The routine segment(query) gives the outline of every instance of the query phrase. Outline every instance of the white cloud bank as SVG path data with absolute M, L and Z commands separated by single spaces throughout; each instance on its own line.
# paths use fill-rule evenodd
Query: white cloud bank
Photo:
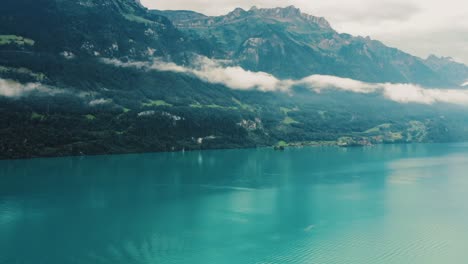
M 245 70 L 238 66 L 225 66 L 222 61 L 211 60 L 205 57 L 198 57 L 194 62 L 192 67 L 187 67 L 178 65 L 172 62 L 166 62 L 157 59 L 152 62 L 154 63 L 142 62 L 124 62 L 114 59 L 102 59 L 103 63 L 111 64 L 122 67 L 133 67 L 145 69 L 150 69 L 160 71 L 183 73 L 193 75 L 206 82 L 216 84 L 221 84 L 233 89 L 242 90 L 249 90 L 256 89 L 262 91 L 270 91 L 279 90 L 286 91 L 295 83 L 292 81 L 282 81 L 267 73 L 261 72 L 253 72 Z
M 297 84 L 302 84 L 318 92 L 323 89 L 335 89 L 358 93 L 380 93 L 386 98 L 393 101 L 401 103 L 417 103 L 424 104 L 445 103 L 463 105 L 468 106 L 468 90 L 454 89 L 429 89 L 413 84 L 389 83 L 367 83 L 350 79 L 331 76 L 317 75 L 313 75 L 300 80 Z
M 11 80 L 7 79 L 0 79 L 0 96 L 9 97 L 19 97 L 35 92 L 43 93 L 49 95 L 53 95 L 64 92 L 63 90 L 53 89 L 40 83 L 27 83 L 23 84 L 16 81 Z
M 166 62 L 157 59 L 152 62 L 122 62 L 118 60 L 103 59 L 104 63 L 111 64 L 121 67 L 135 67 L 148 70 L 164 71 L 188 74 L 196 77 L 206 82 L 216 84 L 222 84 L 232 89 L 243 90 L 278 91 L 287 92 L 294 86 L 304 86 L 318 93 L 323 90 L 332 89 L 364 94 L 378 93 L 390 100 L 401 103 L 418 103 L 423 104 L 446 103 L 468 106 L 468 90 L 458 89 L 427 89 L 417 85 L 412 84 L 378 83 L 368 83 L 351 79 L 324 75 L 312 75 L 299 80 L 281 80 L 268 73 L 262 72 L 254 72 L 246 70 L 238 66 L 227 66 L 225 62 L 212 60 L 204 57 L 198 57 L 190 67 L 186 66 L 181 66 L 171 62 Z

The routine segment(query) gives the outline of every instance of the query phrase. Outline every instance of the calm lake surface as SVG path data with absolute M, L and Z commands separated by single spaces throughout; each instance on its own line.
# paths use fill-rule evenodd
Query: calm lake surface
M 0 264 L 151 264 L 168 263 L 209 264 L 292 263 L 343 264 L 390 263 L 398 264 L 465 263 L 468 258 L 468 144 L 430 144 L 426 145 L 392 145 L 346 149 L 330 147 L 295 149 L 278 152 L 267 149 L 148 154 L 7 161 L 0 161 Z

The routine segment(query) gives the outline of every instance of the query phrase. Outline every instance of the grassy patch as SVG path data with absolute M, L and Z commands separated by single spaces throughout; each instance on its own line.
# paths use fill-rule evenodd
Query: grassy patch
M 189 106 L 192 108 L 203 108 L 203 105 L 202 105 L 198 103 L 194 104 L 190 104 Z
M 0 66 L 0 73 L 11 74 L 11 73 L 25 75 L 29 76 L 33 78 L 38 81 L 42 81 L 47 78 L 46 77 L 43 73 L 36 73 L 32 71 L 29 69 L 23 67 L 19 68 L 15 68 L 9 67 Z
M 233 110 L 238 110 L 238 108 L 236 107 L 227 107 L 214 104 L 207 105 L 203 105 L 198 103 L 194 104 L 190 104 L 189 106 L 193 108 L 207 108 L 216 109 Z
M 295 112 L 299 111 L 299 108 L 296 107 L 294 108 L 280 107 L 280 112 L 284 114 L 284 115 L 288 115 L 291 112 Z
M 145 107 L 160 107 L 164 106 L 168 107 L 172 107 L 173 105 L 168 103 L 163 100 L 149 100 L 149 102 L 147 103 L 142 103 L 142 106 Z
M 293 110 L 285 107 L 280 107 L 280 112 L 281 112 L 286 115 Z
M 293 124 L 297 124 L 300 123 L 290 117 L 285 117 L 285 119 L 281 122 L 284 124 L 289 125 Z
M 288 143 L 284 141 L 279 141 L 276 145 L 276 146 L 281 147 L 287 147 L 288 145 Z
M 29 46 L 33 46 L 35 43 L 35 41 L 31 39 L 25 38 L 20 36 L 12 35 L 0 35 L 0 45 L 6 45 L 13 44 L 21 46 L 27 45 Z
M 388 135 L 390 140 L 393 141 L 398 141 L 403 139 L 404 138 L 402 132 L 390 132 Z
M 97 120 L 96 119 L 96 117 L 94 115 L 88 114 L 84 116 L 86 120 L 91 121 Z
M 34 111 L 31 115 L 31 120 L 39 120 L 41 121 L 45 119 L 46 118 L 45 115 L 42 115 L 35 112 Z
M 392 124 L 382 124 L 380 125 L 370 129 L 367 130 L 363 133 L 378 133 L 389 129 L 390 127 L 391 129 Z
M 239 104 L 240 109 L 252 112 L 256 111 L 254 110 L 256 109 L 252 106 L 247 104 L 245 104 L 238 100 L 234 98 L 232 98 L 233 102 L 235 102 L 238 106 Z

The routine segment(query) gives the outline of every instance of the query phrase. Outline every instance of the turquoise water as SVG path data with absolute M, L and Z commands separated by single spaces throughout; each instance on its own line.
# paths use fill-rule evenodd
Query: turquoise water
M 397 264 L 466 263 L 468 256 L 468 144 L 435 144 L 431 145 L 390 145 L 365 148 L 315 148 L 291 149 L 281 152 L 266 149 L 217 151 L 25 160 L 15 161 L 0 161 L 0 264 L 128 264 L 191 263 L 198 264 L 289 263 L 366 264 L 393 263 Z

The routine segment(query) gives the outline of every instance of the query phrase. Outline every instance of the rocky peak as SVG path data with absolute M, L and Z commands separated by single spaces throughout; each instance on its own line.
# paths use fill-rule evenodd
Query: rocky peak
M 438 62 L 455 62 L 453 58 L 451 57 L 439 57 L 433 54 L 432 54 L 428 56 L 427 61 Z
M 318 17 L 303 13 L 302 12 L 302 17 L 310 22 L 318 25 L 322 28 L 331 29 L 331 25 L 330 24 L 326 19 L 322 17 Z
M 247 13 L 244 9 L 240 8 L 237 8 L 231 12 L 227 14 L 227 17 L 231 18 L 235 18 L 240 17 L 245 14 Z
M 301 15 L 301 10 L 293 6 L 289 6 L 284 8 L 276 7 L 278 8 L 258 8 L 254 6 L 248 11 L 256 15 L 268 17 L 281 18 L 290 18 L 297 17 Z
M 249 13 L 259 16 L 273 18 L 283 20 L 287 19 L 290 20 L 301 20 L 318 25 L 319 27 L 324 28 L 330 29 L 331 27 L 329 23 L 326 19 L 322 17 L 318 17 L 304 13 L 302 13 L 300 9 L 292 5 L 284 8 L 279 7 L 275 8 L 258 8 L 254 5 L 249 11 Z

